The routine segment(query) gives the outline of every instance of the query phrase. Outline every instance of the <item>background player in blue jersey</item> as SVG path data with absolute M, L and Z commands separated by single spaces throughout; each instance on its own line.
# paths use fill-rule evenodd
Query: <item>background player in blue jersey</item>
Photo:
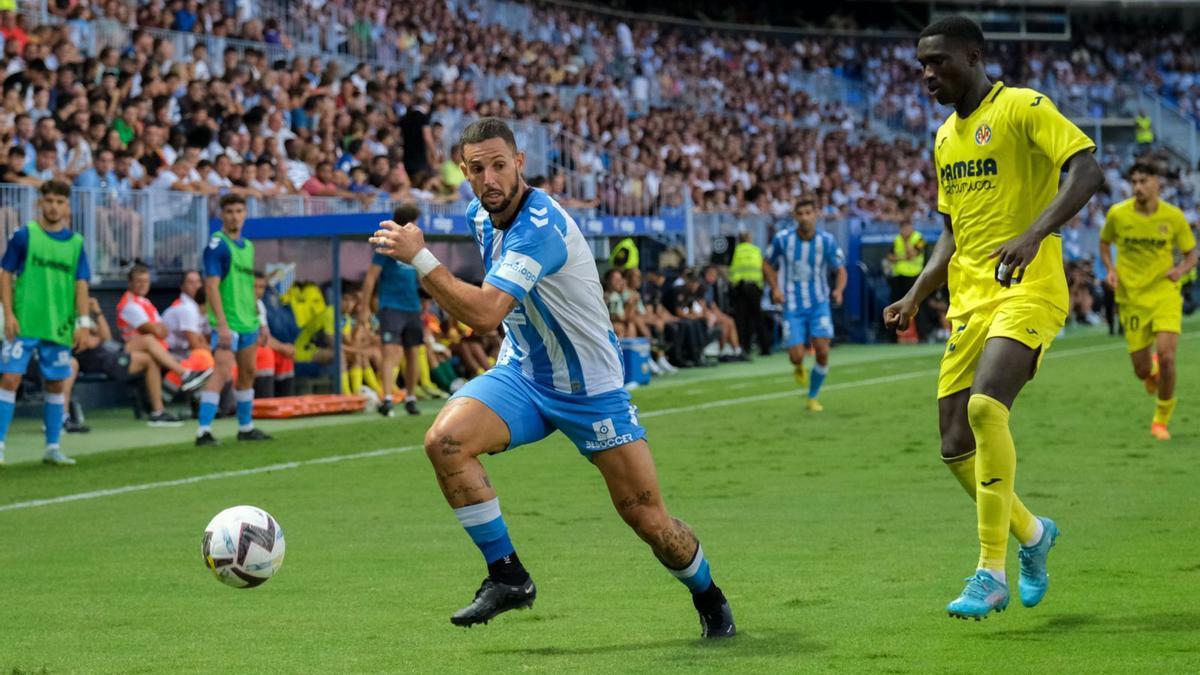
M 478 457 L 529 444 L 561 429 L 602 473 L 617 512 L 651 548 L 658 559 L 690 589 L 704 637 L 729 637 L 736 633 L 731 609 L 713 579 L 700 544 L 688 526 L 667 513 L 650 450 L 623 382 L 620 348 L 611 327 L 592 253 L 575 222 L 547 193 L 527 187 L 522 177 L 524 154 L 518 151 L 511 130 L 498 118 L 483 118 L 469 125 L 462 134 L 463 170 L 477 196 L 466 212 L 482 251 L 487 275 L 480 288 L 459 280 L 426 249 L 422 233 L 415 225 L 386 221 L 370 240 L 380 252 L 414 266 L 426 289 L 443 309 L 479 332 L 491 331 L 503 322 L 506 336 L 497 365 L 459 391 L 443 409 L 426 435 L 425 448 L 445 497 L 484 557 L 489 571 L 473 601 L 450 619 L 463 627 L 486 622 L 502 612 L 531 606 L 537 590 L 518 558 L 500 510 L 497 494 Z
M 795 369 L 796 380 L 802 386 L 808 384 L 807 410 L 817 412 L 824 410 L 817 398 L 828 371 L 828 357 L 833 330 L 830 305 L 841 305 L 847 278 L 843 253 L 833 236 L 827 232 L 817 230 L 818 213 L 814 196 L 801 196 L 795 204 L 792 212 L 798 226 L 780 231 L 771 242 L 763 265 L 764 273 L 771 287 L 774 301 L 783 306 L 783 322 L 785 345 Z M 803 366 L 806 346 L 810 341 L 814 351 L 816 363 L 809 377 Z M 830 273 L 836 269 L 836 282 L 831 290 L 829 283 Z
M 401 358 L 405 359 L 405 374 L 406 396 L 404 402 L 405 411 L 411 415 L 419 415 L 415 394 L 420 374 L 420 347 L 425 343 L 417 272 L 412 266 L 379 253 L 374 253 L 363 283 L 358 320 L 364 326 L 369 320 L 372 296 L 378 288 L 380 333 L 382 345 L 382 384 L 384 396 L 378 410 L 384 417 L 393 415 L 393 391 Z M 415 222 L 420 215 L 419 209 L 413 204 L 405 203 L 394 209 L 393 220 L 402 223 Z

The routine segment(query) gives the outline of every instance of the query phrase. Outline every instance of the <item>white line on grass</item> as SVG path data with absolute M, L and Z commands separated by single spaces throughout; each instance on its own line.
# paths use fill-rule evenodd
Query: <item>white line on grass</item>
M 414 450 L 420 446 L 405 446 L 341 455 L 337 455 L 239 470 L 212 473 L 173 480 L 131 485 L 49 498 L 0 505 L 0 512 L 26 509 L 170 487 L 174 487 L 227 478 L 254 475 L 315 465 L 326 464 L 398 454 Z M 641 414 L 642 419 L 790 397 L 800 395 L 799 389 L 752 396 L 733 398 L 686 406 L 649 411 Z M 832 391 L 884 384 L 938 374 L 936 369 L 927 369 L 843 383 L 836 383 L 825 387 L 825 391 Z M 1053 358 L 1082 355 L 1121 348 L 1126 345 L 1119 343 L 1077 348 L 1050 352 L 1047 356 Z M 1182 336 L 1190 339 L 1193 335 Z
M 404 446 L 406 447 L 388 448 L 351 454 L 330 456 L 301 461 L 290 462 L 239 470 L 219 472 L 172 480 L 132 485 L 73 494 L 57 497 L 0 505 L 0 512 L 38 507 L 163 488 L 173 487 L 226 478 L 239 477 L 292 469 L 313 465 L 337 463 L 345 461 L 378 457 L 411 451 L 420 446 Z

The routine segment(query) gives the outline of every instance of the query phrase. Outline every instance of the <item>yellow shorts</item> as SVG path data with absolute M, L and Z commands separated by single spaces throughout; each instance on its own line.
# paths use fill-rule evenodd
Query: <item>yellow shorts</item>
M 1158 298 L 1147 298 L 1141 303 L 1128 302 L 1119 304 L 1120 321 L 1125 333 L 1129 352 L 1136 352 L 1154 345 L 1156 333 L 1162 332 L 1171 333 L 1181 333 L 1182 321 L 1182 296 L 1177 293 L 1165 294 Z
M 1018 296 L 1009 298 L 992 308 L 975 312 L 964 318 L 952 322 L 952 331 L 941 363 L 938 387 L 938 399 L 970 388 L 987 340 L 994 337 L 1013 339 L 1039 352 L 1036 368 L 1065 323 L 1066 313 L 1040 300 Z

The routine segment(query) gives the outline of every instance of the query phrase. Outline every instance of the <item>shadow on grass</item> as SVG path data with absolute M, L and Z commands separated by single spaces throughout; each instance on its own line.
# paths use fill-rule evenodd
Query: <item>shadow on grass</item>
M 586 656 L 627 653 L 639 651 L 676 650 L 680 649 L 703 650 L 709 654 L 720 654 L 722 658 L 760 657 L 785 653 L 797 655 L 811 654 L 827 650 L 827 645 L 809 638 L 798 632 L 769 632 L 755 631 L 742 633 L 731 639 L 708 640 L 683 638 L 643 642 L 631 641 L 611 644 L 575 647 L 564 645 L 517 647 L 484 650 L 485 654 L 548 656 Z
M 1200 633 L 1200 612 L 1167 612 L 1114 616 L 1083 614 L 1066 614 L 1047 617 L 1044 621 L 1029 627 L 996 631 L 975 636 L 984 639 L 1035 639 L 1075 633 L 1100 634 L 1122 634 L 1142 632 L 1155 633 Z

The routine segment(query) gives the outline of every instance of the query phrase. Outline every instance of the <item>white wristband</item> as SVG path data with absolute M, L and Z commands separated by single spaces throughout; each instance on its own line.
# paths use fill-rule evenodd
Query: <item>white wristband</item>
M 88 315 L 77 316 L 75 324 L 76 329 L 92 329 L 96 326 L 94 320 Z
M 427 248 L 424 248 L 412 258 L 411 264 L 416 270 L 421 278 L 425 277 L 442 264 Z

